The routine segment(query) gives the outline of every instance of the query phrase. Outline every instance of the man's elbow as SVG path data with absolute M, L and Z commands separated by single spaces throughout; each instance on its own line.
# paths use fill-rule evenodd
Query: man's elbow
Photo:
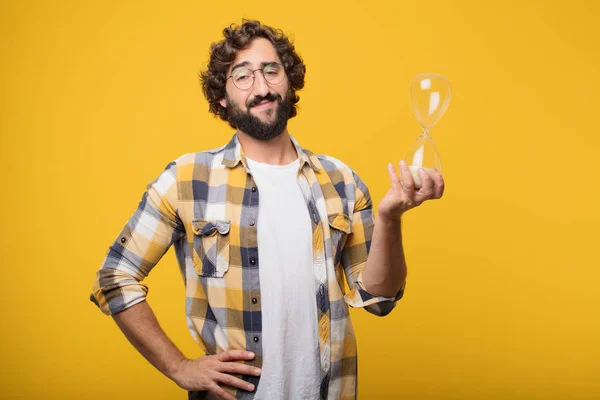
M 376 316 L 380 317 L 384 317 L 390 314 L 395 307 L 395 302 L 381 302 L 383 303 L 378 303 L 368 306 L 365 307 L 365 310 L 370 313 Z

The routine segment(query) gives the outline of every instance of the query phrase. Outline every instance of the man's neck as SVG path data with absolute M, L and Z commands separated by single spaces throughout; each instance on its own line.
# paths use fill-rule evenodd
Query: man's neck
M 286 165 L 291 163 L 299 157 L 289 135 L 286 127 L 283 132 L 278 136 L 267 141 L 258 140 L 239 130 L 237 132 L 238 138 L 244 152 L 245 156 L 257 162 L 274 165 Z

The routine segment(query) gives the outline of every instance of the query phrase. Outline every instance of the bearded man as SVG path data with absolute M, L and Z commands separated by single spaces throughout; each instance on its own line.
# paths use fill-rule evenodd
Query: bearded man
M 401 215 L 428 199 L 441 198 L 445 184 L 439 172 L 432 177 L 420 169 L 421 188 L 417 190 L 408 167 L 400 163 L 400 178 L 392 164 L 387 165 L 391 187 L 378 206 L 378 219 L 374 222 L 373 203 L 366 185 L 350 167 L 335 158 L 305 150 L 287 130 L 287 121 L 296 115 L 298 92 L 304 85 L 305 65 L 284 33 L 253 20 L 224 29 L 224 39 L 212 46 L 208 69 L 200 74 L 210 111 L 236 129 L 230 142 L 221 148 L 183 155 L 169 164 L 161 175 L 148 186 L 140 204 L 108 252 L 95 281 L 91 298 L 105 314 L 111 315 L 128 339 L 150 363 L 188 392 L 189 399 L 355 399 L 357 392 L 357 349 L 348 307 L 361 307 L 378 316 L 387 315 L 403 295 L 407 272 L 401 237 Z M 185 286 L 188 328 L 205 355 L 196 359 L 187 359 L 162 331 L 146 299 L 147 287 L 141 282 L 173 244 Z

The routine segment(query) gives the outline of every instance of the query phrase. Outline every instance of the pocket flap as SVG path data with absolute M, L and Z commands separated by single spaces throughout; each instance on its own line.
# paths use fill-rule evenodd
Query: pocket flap
M 228 234 L 230 230 L 230 221 L 222 220 L 210 220 L 200 219 L 192 221 L 193 233 L 200 236 L 211 235 L 218 231 L 222 235 Z
M 340 214 L 328 214 L 329 225 L 334 228 L 349 234 L 353 232 L 350 218 L 344 214 L 340 213 Z

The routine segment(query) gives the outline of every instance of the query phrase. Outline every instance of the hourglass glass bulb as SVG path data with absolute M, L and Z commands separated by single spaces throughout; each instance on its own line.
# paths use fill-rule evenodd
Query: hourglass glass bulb
M 432 137 L 431 137 L 426 130 L 415 142 L 409 151 L 406 160 L 407 163 L 415 184 L 415 188 L 421 188 L 422 184 L 418 171 L 421 168 L 433 179 L 435 172 L 443 173 L 441 157 L 437 149 L 437 147 Z
M 444 114 L 449 104 L 451 96 L 451 85 L 448 79 L 442 75 L 426 73 L 428 74 L 420 74 L 416 75 L 411 84 L 410 92 L 412 109 L 417 120 L 426 132 L 433 127 Z

